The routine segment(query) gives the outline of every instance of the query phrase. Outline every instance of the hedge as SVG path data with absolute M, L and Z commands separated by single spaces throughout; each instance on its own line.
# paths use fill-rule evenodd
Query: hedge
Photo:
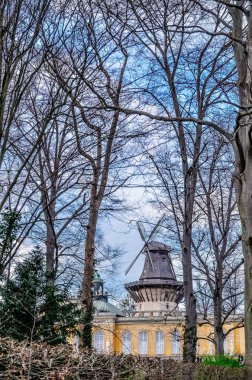
M 54 346 L 25 342 L 20 343 L 7 339 L 0 338 L 0 379 L 23 380 L 21 379 L 38 380 L 112 380 L 189 380 L 246 380 L 244 368 L 235 368 L 208 366 L 201 363 L 189 364 L 176 361 L 168 358 L 148 357 L 144 357 L 129 355 L 121 355 L 99 354 L 93 351 L 88 351 L 80 350 L 78 353 L 74 352 L 72 347 L 68 345 L 60 345 Z

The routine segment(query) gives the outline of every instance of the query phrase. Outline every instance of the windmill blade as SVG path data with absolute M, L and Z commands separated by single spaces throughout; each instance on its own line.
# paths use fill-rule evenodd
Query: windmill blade
M 126 268 L 125 275 L 127 275 L 130 270 L 138 258 L 143 252 L 144 248 L 141 249 L 141 250 L 135 258 L 131 263 L 127 269 Z
M 163 215 L 157 223 L 150 234 L 148 240 L 149 241 L 158 233 L 161 226 L 161 224 L 165 216 L 164 213 Z
M 173 275 L 175 279 L 176 277 L 175 270 L 174 270 L 172 262 L 171 257 L 169 252 L 167 252 L 168 258 L 170 261 L 170 265 L 171 263 L 170 267 L 172 271 L 172 272 Z
M 143 223 L 139 222 L 137 222 L 137 227 L 141 237 L 144 242 L 146 242 L 146 234 L 145 229 Z
M 154 267 L 151 255 L 147 245 L 146 244 L 146 248 L 147 254 L 149 258 L 151 264 L 152 270 L 153 271 L 154 271 Z

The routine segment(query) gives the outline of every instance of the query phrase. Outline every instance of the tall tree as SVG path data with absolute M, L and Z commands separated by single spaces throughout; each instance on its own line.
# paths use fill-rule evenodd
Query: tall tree
M 136 2 L 129 0 L 124 13 L 121 3 L 115 3 L 107 9 L 108 14 L 115 20 L 128 28 L 131 34 L 131 47 L 133 43 L 135 47 L 129 50 L 132 56 L 141 56 L 145 64 L 140 73 L 136 61 L 132 69 L 133 75 L 131 86 L 135 85 L 136 91 L 129 86 L 130 95 L 136 95 L 134 107 L 120 109 L 127 114 L 136 114 L 147 117 L 153 120 L 166 122 L 167 134 L 170 138 L 176 137 L 178 143 L 179 165 L 183 178 L 183 211 L 182 254 L 184 288 L 186 309 L 184 343 L 184 360 L 194 362 L 196 355 L 196 321 L 197 317 L 196 304 L 193 288 L 192 263 L 192 240 L 193 218 L 200 155 L 205 146 L 202 145 L 202 136 L 205 130 L 204 125 L 214 125 L 218 130 L 218 126 L 210 121 L 202 123 L 203 118 L 208 119 L 214 112 L 217 102 L 225 101 L 226 81 L 232 81 L 234 74 L 233 66 L 228 64 L 230 60 L 229 49 L 231 44 L 222 41 L 216 45 L 214 33 L 199 40 L 203 34 L 195 42 L 194 33 L 202 22 L 206 20 L 195 14 L 194 4 L 189 1 L 154 1 L 150 2 L 140 0 Z M 107 108 L 115 109 L 115 105 L 106 103 Z M 214 31 L 218 29 L 217 23 L 213 23 L 212 27 Z M 142 95 L 139 103 L 139 90 Z
M 34 78 L 40 70 L 43 63 L 46 52 L 41 42 L 41 29 L 50 4 L 50 0 L 45 0 L 35 3 L 30 0 L 15 0 L 11 2 L 7 1 L 1 1 L 0 6 L 1 10 L 0 15 L 0 119 L 0 167 L 3 167 L 4 160 L 12 143 L 20 143 L 30 130 L 28 122 L 24 128 L 20 128 L 20 124 L 24 116 L 24 102 L 27 92 L 29 91 Z M 15 173 L 12 177 L 10 183 L 2 179 L 0 209 L 3 208 L 9 196 L 17 182 L 27 162 L 31 159 L 39 145 L 43 134 L 43 130 L 38 138 L 26 153 L 24 162 L 18 167 Z
M 101 214 L 101 206 L 128 178 L 120 173 L 120 162 L 123 163 L 122 149 L 126 142 L 131 139 L 127 135 L 128 129 L 126 121 L 127 117 L 121 115 L 120 111 L 116 109 L 108 113 L 101 98 L 109 99 L 117 109 L 120 104 L 128 55 L 123 46 L 123 30 L 111 30 L 106 34 L 106 23 L 93 2 L 78 5 L 76 13 L 72 13 L 71 25 L 66 27 L 64 43 L 51 49 L 51 59 L 47 61 L 51 73 L 55 78 L 68 97 L 68 104 L 71 110 L 71 118 L 70 123 L 75 136 L 78 153 L 82 158 L 83 166 L 87 168 L 89 177 L 88 196 L 88 218 L 86 227 L 84 271 L 81 296 L 82 302 L 86 315 L 82 333 L 84 346 L 91 347 L 92 315 L 92 283 L 94 268 L 95 240 L 99 218 Z
M 243 301 L 243 288 L 239 280 L 239 273 L 242 269 L 243 261 L 241 245 L 241 232 L 239 228 L 238 211 L 236 205 L 232 175 L 231 176 L 233 164 L 232 155 L 228 146 L 218 136 L 214 136 L 213 151 L 208 148 L 206 164 L 201 166 L 199 173 L 199 183 L 196 200 L 197 206 L 197 227 L 194 228 L 193 246 L 194 256 L 194 269 L 195 277 L 198 277 L 204 293 L 207 285 L 208 293 L 205 295 L 211 299 L 212 309 L 214 319 L 213 323 L 211 322 L 207 312 L 203 313 L 207 323 L 212 324 L 214 328 L 214 334 L 213 341 L 215 345 L 215 352 L 220 355 L 224 355 L 224 341 L 234 328 L 243 326 L 243 319 L 238 313 Z M 230 329 L 225 326 L 231 317 L 236 324 Z M 201 295 L 201 289 L 198 289 L 198 294 Z
M 69 122 L 71 118 L 71 111 L 66 105 L 66 95 L 58 86 L 56 81 L 47 74 L 46 80 L 42 80 L 43 87 L 47 88 L 43 96 L 50 92 L 51 101 L 57 109 L 48 122 L 46 133 L 43 137 L 41 147 L 38 152 L 34 162 L 31 166 L 27 165 L 29 173 L 28 185 L 37 190 L 35 194 L 39 191 L 41 201 L 39 202 L 37 198 L 31 197 L 29 203 L 34 210 L 39 205 L 40 206 L 37 213 L 37 217 L 34 221 L 34 227 L 29 235 L 35 239 L 39 237 L 40 241 L 44 243 L 46 248 L 46 263 L 48 282 L 54 285 L 57 276 L 61 258 L 70 250 L 70 243 L 72 246 L 72 255 L 75 246 L 79 241 L 79 237 L 76 233 L 76 239 L 70 237 L 71 234 L 70 229 L 73 224 L 77 225 L 80 221 L 85 220 L 88 208 L 86 197 L 87 188 L 89 179 L 89 174 L 83 166 L 80 157 L 76 151 L 75 140 L 70 127 Z M 43 116 L 52 105 L 46 103 L 38 109 L 37 104 L 37 98 L 41 97 L 41 91 L 36 91 L 38 92 L 29 98 L 29 110 L 32 117 L 38 122 L 34 129 L 35 139 L 40 133 L 40 121 Z
M 252 374 L 252 311 L 251 307 L 252 297 L 252 279 L 251 275 L 252 261 L 252 203 L 251 199 L 252 191 L 252 173 L 251 169 L 252 163 L 251 148 L 252 150 L 251 129 L 251 108 L 252 100 L 251 85 L 252 55 L 252 5 L 250 0 L 229 0 L 223 1 L 217 0 L 210 3 L 194 1 L 204 14 L 208 15 L 212 22 L 217 22 L 219 26 L 218 33 L 229 37 L 232 42 L 233 52 L 237 70 L 238 79 L 236 83 L 238 91 L 238 99 L 229 99 L 229 102 L 238 110 L 233 135 L 228 136 L 234 148 L 235 158 L 235 171 L 234 176 L 236 188 L 237 202 L 239 210 L 242 228 L 242 236 L 244 259 L 245 291 L 245 339 L 246 365 L 250 377 Z M 226 135 L 226 132 L 222 127 L 219 132 Z M 212 32 L 203 28 L 207 34 Z

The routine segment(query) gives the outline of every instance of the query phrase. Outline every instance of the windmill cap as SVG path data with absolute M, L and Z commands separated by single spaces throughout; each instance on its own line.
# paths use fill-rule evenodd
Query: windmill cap
M 148 249 L 151 251 L 166 251 L 170 252 L 171 251 L 171 247 L 163 243 L 162 243 L 155 241 L 151 241 L 146 245 L 148 245 Z
M 149 254 L 146 254 L 145 258 L 144 267 L 140 279 L 144 281 L 149 280 L 159 279 L 176 281 L 176 277 L 171 260 L 169 253 L 172 249 L 170 247 L 162 243 L 154 241 L 151 241 L 148 245 Z

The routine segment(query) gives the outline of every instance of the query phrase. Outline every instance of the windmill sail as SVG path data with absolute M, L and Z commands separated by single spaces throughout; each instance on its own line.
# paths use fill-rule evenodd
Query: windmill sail
M 126 276 L 134 264 L 137 260 L 139 256 L 143 253 L 144 247 L 138 254 L 135 258 L 131 263 L 127 269 L 126 269 L 125 274 Z
M 144 226 L 141 222 L 137 222 L 137 224 L 138 230 L 143 241 L 146 242 L 146 234 Z
M 161 223 L 163 222 L 165 215 L 163 215 L 155 226 L 151 233 L 150 234 L 148 240 L 149 241 L 158 233 L 161 227 Z
M 148 255 L 151 265 L 152 269 L 154 268 L 152 259 L 151 255 L 149 251 L 148 244 L 159 231 L 160 227 L 165 215 L 163 215 L 158 222 L 154 227 L 149 236 L 147 240 L 146 235 L 145 229 L 143 223 L 139 222 L 137 222 L 137 227 L 140 235 L 145 244 L 144 245 L 144 246 L 137 255 L 126 270 L 125 273 L 126 276 L 130 270 L 137 260 L 139 256 L 143 253 L 145 253 Z

